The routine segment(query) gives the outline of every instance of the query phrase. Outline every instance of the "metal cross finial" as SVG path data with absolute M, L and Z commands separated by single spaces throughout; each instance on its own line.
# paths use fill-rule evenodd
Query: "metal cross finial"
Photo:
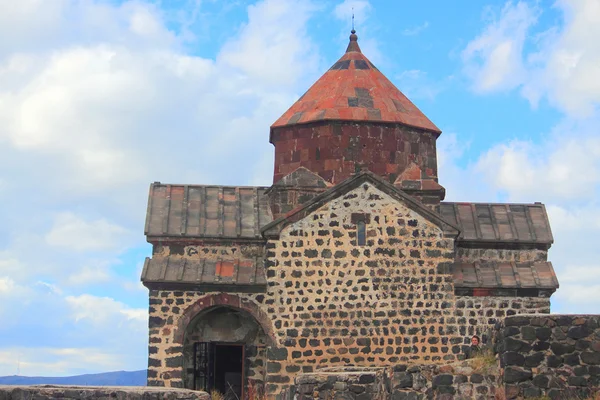
M 352 32 L 353 34 L 355 30 L 354 23 L 354 15 L 353 6 L 352 9 Z

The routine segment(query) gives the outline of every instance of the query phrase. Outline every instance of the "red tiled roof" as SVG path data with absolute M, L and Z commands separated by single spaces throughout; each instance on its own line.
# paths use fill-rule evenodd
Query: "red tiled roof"
M 274 128 L 324 120 L 363 121 L 398 123 L 440 133 L 441 131 L 362 54 L 358 45 L 356 35 L 352 33 L 346 53 L 289 109 L 270 127 Z

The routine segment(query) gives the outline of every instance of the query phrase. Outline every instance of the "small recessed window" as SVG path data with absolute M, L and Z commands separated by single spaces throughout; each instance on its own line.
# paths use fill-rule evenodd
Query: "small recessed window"
M 357 222 L 357 241 L 359 246 L 364 246 L 366 243 L 366 226 L 365 222 L 361 220 Z

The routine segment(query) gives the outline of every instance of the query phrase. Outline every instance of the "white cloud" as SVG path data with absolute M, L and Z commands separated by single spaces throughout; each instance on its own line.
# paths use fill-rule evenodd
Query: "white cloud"
M 71 310 L 71 314 L 75 322 L 86 321 L 95 326 L 106 324 L 109 321 L 114 324 L 115 328 L 124 328 L 123 324 L 127 323 L 132 321 L 136 323 L 146 323 L 148 316 L 146 309 L 131 309 L 124 304 L 108 297 L 99 297 L 85 294 L 77 296 L 67 296 L 65 299 Z M 145 327 L 143 324 L 136 327 L 138 328 Z
M 249 22 L 241 28 L 237 38 L 228 42 L 219 54 L 218 61 L 235 68 L 247 75 L 247 79 L 258 79 L 261 84 L 292 87 L 299 78 L 308 71 L 316 69 L 318 60 L 312 44 L 308 37 L 306 22 L 316 8 L 311 2 L 303 1 L 266 0 L 254 5 L 248 6 Z
M 600 99 L 600 44 L 597 39 L 600 35 L 600 3 L 595 0 L 585 0 L 575 1 L 560 0 L 555 3 L 564 16 L 562 25 L 554 27 L 544 34 L 540 43 L 538 51 L 528 56 L 531 67 L 530 76 L 524 86 L 523 93 L 533 104 L 537 104 L 541 97 L 547 96 L 550 102 L 570 115 L 581 117 L 590 116 L 599 107 Z
M 0 39 L 0 60 L 0 169 L 12 172 L 2 176 L 0 222 L 8 230 L 0 233 L 0 291 L 2 315 L 0 356 L 36 343 L 22 358 L 22 374 L 63 374 L 120 369 L 142 369 L 146 366 L 147 309 L 127 305 L 144 303 L 147 295 L 139 283 L 140 263 L 144 256 L 143 229 L 149 182 L 156 181 L 180 183 L 269 184 L 272 172 L 272 147 L 268 142 L 269 126 L 290 105 L 316 72 L 320 55 L 305 27 L 316 7 L 304 1 L 264 0 L 248 8 L 248 22 L 235 34 L 225 38 L 225 44 L 210 57 L 190 54 L 185 47 L 193 36 L 189 31 L 194 15 L 179 28 L 154 5 L 143 1 L 110 2 L 66 0 L 53 2 L 25 0 L 14 5 L 0 1 Z M 0 375 L 14 373 L 14 366 L 0 363 Z M 77 358 L 86 352 L 98 358 Z M 88 289 L 105 296 L 91 296 Z
M 542 145 L 516 140 L 492 148 L 479 159 L 478 168 L 489 177 L 489 183 L 497 188 L 508 192 L 510 199 L 515 201 L 542 196 L 547 199 L 563 199 L 579 201 L 596 197 L 600 178 L 600 137 L 583 137 L 579 135 L 573 136 L 566 132 L 562 131 L 554 134 L 547 142 Z
M 435 82 L 428 76 L 427 72 L 420 70 L 406 70 L 399 74 L 396 79 L 398 83 L 398 88 L 410 99 L 415 100 L 420 99 L 433 100 L 447 86 L 447 82 Z M 446 79 L 451 80 L 452 76 Z
M 122 249 L 131 244 L 131 239 L 132 233 L 126 229 L 110 222 L 103 218 L 91 221 L 88 221 L 70 212 L 64 212 L 56 215 L 52 229 L 46 234 L 45 239 L 47 243 L 53 246 L 62 247 L 77 251 L 96 251 Z
M 598 291 L 600 279 L 600 263 L 598 259 L 596 238 L 600 236 L 600 205 L 597 201 L 600 191 L 600 139 L 591 133 L 595 124 L 592 120 L 589 124 L 578 122 L 561 122 L 543 143 L 515 141 L 495 146 L 479 158 L 475 168 L 487 184 L 494 189 L 496 197 L 504 197 L 513 202 L 543 202 L 546 206 L 555 242 L 549 252 L 549 259 L 553 264 L 561 287 L 552 298 L 552 313 L 569 313 L 598 312 Z
M 359 26 L 362 22 L 366 20 L 369 14 L 372 10 L 372 7 L 369 1 L 365 0 L 345 0 L 341 3 L 337 4 L 334 10 L 334 14 L 337 19 L 344 21 L 351 22 L 352 16 L 355 15 L 355 26 Z
M 405 36 L 415 36 L 417 35 L 429 27 L 429 22 L 427 21 L 426 20 L 423 24 L 404 29 L 401 33 Z
M 526 72 L 523 65 L 522 57 L 523 49 L 529 28 L 536 22 L 539 11 L 528 3 L 520 1 L 517 3 L 507 2 L 503 8 L 499 17 L 492 16 L 492 20 L 480 35 L 469 43 L 462 53 L 462 58 L 465 65 L 465 71 L 473 81 L 473 89 L 479 92 L 485 92 L 510 89 L 516 87 L 522 83 Z
M 53 283 L 41 282 L 21 285 L 15 282 L 9 282 L 5 285 L 7 279 L 0 279 L 0 285 L 8 287 L 12 290 L 8 294 L 0 290 L 0 316 L 3 322 L 0 326 L 0 336 L 4 338 L 0 350 L 0 376 L 15 374 L 18 360 L 20 365 L 20 373 L 24 375 L 40 375 L 53 376 L 121 370 L 132 370 L 143 369 L 146 361 L 147 309 L 131 307 L 109 296 L 99 297 L 86 294 L 71 295 Z
M 570 116 L 579 118 L 593 116 L 600 103 L 600 44 L 596 39 L 600 34 L 600 3 L 596 0 L 582 0 L 578 1 L 558 0 L 555 4 L 556 9 L 564 16 L 561 22 L 544 28 L 538 26 L 539 9 L 524 2 L 507 2 L 499 18 L 493 20 L 480 35 L 469 43 L 463 52 L 465 71 L 472 80 L 474 89 L 479 92 L 488 92 L 504 90 L 520 87 L 521 93 L 535 107 L 542 98 L 546 98 L 553 105 Z M 546 29 L 532 33 L 534 28 Z

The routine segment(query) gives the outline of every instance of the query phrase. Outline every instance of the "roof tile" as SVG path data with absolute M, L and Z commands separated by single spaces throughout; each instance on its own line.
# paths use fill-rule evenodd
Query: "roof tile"
M 373 121 L 380 122 L 399 123 L 439 133 L 439 129 L 363 55 L 358 45 L 356 34 L 351 34 L 350 43 L 346 52 L 325 74 L 314 83 L 312 87 L 273 124 L 271 128 L 312 122 L 322 120 Z M 349 104 L 355 111 L 348 111 Z M 317 110 L 325 112 L 318 114 L 313 112 Z M 397 104 L 392 109 L 391 104 Z

